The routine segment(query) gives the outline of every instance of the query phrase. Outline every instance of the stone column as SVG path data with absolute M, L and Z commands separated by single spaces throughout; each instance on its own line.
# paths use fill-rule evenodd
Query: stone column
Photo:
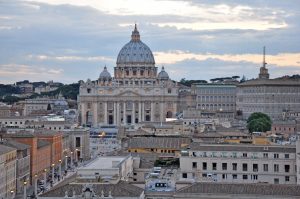
M 118 101 L 117 104 L 117 108 L 116 106 L 117 112 L 116 111 L 117 120 L 116 124 L 119 125 L 120 125 L 120 105 Z
M 93 103 L 93 126 L 97 125 L 98 123 L 98 104 L 97 103 Z
M 142 106 L 141 102 L 139 102 L 139 106 L 138 109 L 139 107 L 138 114 L 138 122 L 141 122 L 142 120 Z
M 151 121 L 154 122 L 154 104 L 155 103 L 151 102 L 151 109 L 150 114 L 151 112 L 150 116 L 151 114 Z
M 132 124 L 135 124 L 135 102 L 133 102 L 132 107 L 132 117 L 131 115 L 132 119 L 131 117 L 132 121 Z
M 160 104 L 160 110 L 161 108 L 160 114 L 160 118 L 161 122 L 164 122 L 164 116 L 165 112 L 164 109 L 164 105 L 162 101 Z
M 82 124 L 86 124 L 87 120 L 86 122 L 86 113 L 85 104 L 83 103 L 81 103 L 81 122 Z
M 142 120 L 140 121 L 145 121 L 145 104 L 143 101 L 142 103 L 141 106 L 142 104 L 142 109 L 141 114 Z
M 123 102 L 123 124 L 126 124 L 126 102 Z
M 113 115 L 113 121 L 114 125 L 117 125 L 117 113 L 116 106 L 117 106 L 116 102 L 114 102 L 114 106 Z
M 107 102 L 104 102 L 104 124 L 105 124 L 109 123 L 107 121 Z

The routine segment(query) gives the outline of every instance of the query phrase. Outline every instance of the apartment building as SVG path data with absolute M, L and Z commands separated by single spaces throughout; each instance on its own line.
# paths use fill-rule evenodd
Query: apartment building
M 2 144 L 0 144 L 0 198 L 14 198 L 16 191 L 16 168 L 17 150 L 14 148 L 6 146 Z
M 49 170 L 51 163 L 52 154 L 51 151 L 51 143 L 45 140 L 41 140 L 37 138 L 39 137 L 33 135 L 33 134 L 26 132 L 20 132 L 17 134 L 7 134 L 4 136 L 10 138 L 13 140 L 30 146 L 30 176 L 32 181 L 34 175 L 36 174 L 40 177 L 42 177 L 44 170 L 45 169 Z
M 30 180 L 30 146 L 22 143 L 11 140 L 5 140 L 1 143 L 4 145 L 17 149 L 16 171 L 16 192 L 18 193 L 22 193 L 24 189 L 24 181 L 29 182 Z
M 197 181 L 211 181 L 237 183 L 259 183 L 282 184 L 296 184 L 296 146 L 287 146 L 255 145 L 239 144 L 235 145 L 225 144 L 206 144 L 194 142 L 190 144 L 188 148 L 182 152 L 182 156 L 180 157 L 181 177 L 182 180 L 191 179 Z

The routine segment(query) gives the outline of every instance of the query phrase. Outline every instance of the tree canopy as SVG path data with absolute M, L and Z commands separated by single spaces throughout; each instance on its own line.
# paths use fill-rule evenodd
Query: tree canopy
M 187 80 L 184 78 L 182 78 L 179 83 L 186 86 L 191 87 L 192 84 L 195 83 L 207 83 L 207 81 L 205 80 Z
M 255 132 L 265 132 L 270 130 L 271 128 L 272 122 L 269 116 L 266 114 L 260 112 L 256 112 L 251 114 L 247 121 L 247 128 L 248 128 L 250 133 Z

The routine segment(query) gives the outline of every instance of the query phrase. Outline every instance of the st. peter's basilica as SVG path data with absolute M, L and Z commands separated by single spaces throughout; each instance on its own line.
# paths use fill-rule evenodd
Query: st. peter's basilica
M 114 77 L 112 77 L 105 66 L 98 79 L 94 81 L 89 80 L 81 83 L 78 100 L 79 104 L 79 111 L 81 120 L 81 124 L 88 124 L 94 126 L 98 124 L 104 124 L 122 125 L 133 124 L 146 121 L 157 122 L 163 122 L 167 118 L 175 117 L 177 112 L 178 94 L 178 87 L 176 83 L 170 79 L 163 66 L 158 74 L 158 69 L 155 65 L 155 60 L 152 52 L 148 46 L 141 41 L 139 32 L 136 25 L 135 26 L 131 36 L 131 40 L 123 46 L 118 55 L 116 63 L 116 67 L 114 67 Z

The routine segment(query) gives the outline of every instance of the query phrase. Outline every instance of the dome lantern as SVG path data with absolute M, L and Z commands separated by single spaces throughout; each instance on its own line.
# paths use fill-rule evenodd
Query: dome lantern
M 140 41 L 140 35 L 138 30 L 137 29 L 137 24 L 135 24 L 135 27 L 133 32 L 132 30 L 131 40 L 136 42 L 139 41 Z

